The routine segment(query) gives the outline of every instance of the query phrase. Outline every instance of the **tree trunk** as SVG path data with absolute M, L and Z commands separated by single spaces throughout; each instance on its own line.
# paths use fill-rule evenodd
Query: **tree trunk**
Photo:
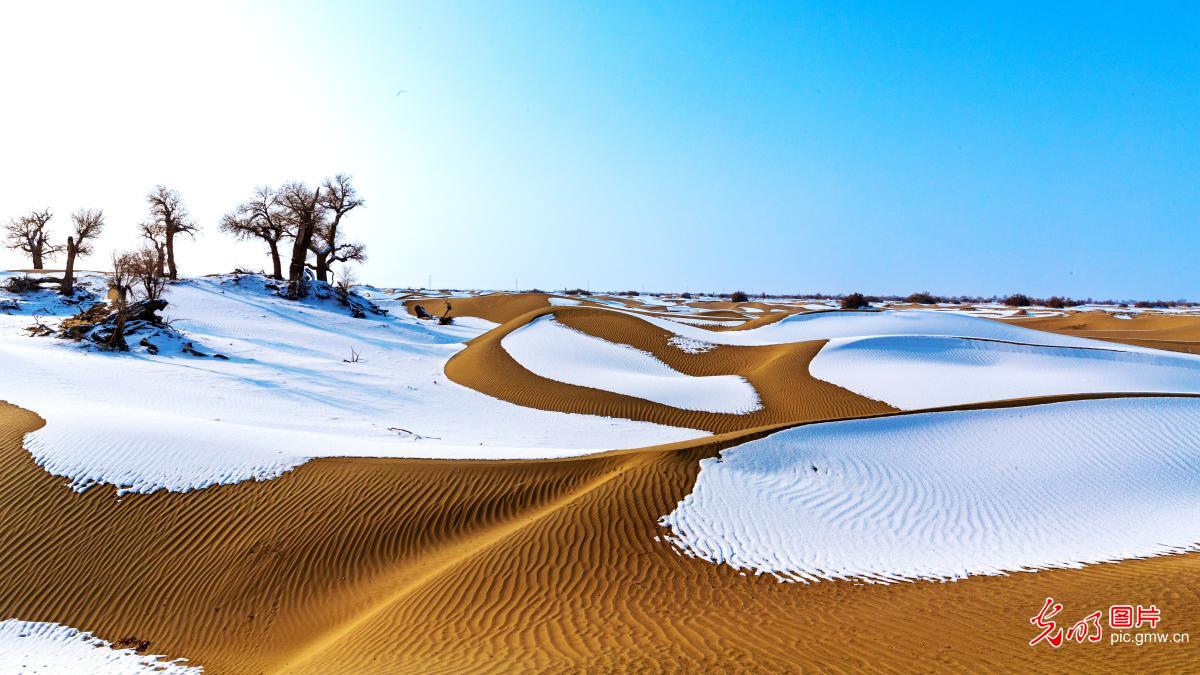
M 128 307 L 125 295 L 125 289 L 118 289 L 118 297 L 115 304 L 117 309 L 116 324 L 114 331 L 110 334 L 107 347 L 110 349 L 120 351 L 128 351 L 128 346 L 124 337 L 124 332 Z
M 297 299 L 302 295 L 303 277 L 308 251 L 313 235 L 311 224 L 301 224 L 294 243 L 289 269 L 288 282 L 289 280 L 288 295 L 289 299 Z
M 320 281 L 328 283 L 328 253 L 318 253 L 316 256 L 316 276 Z
M 294 300 L 299 299 L 303 294 L 303 277 L 308 253 L 310 249 L 314 233 L 315 210 L 319 197 L 319 187 L 313 195 L 311 204 L 306 205 L 307 211 L 304 215 L 304 221 L 299 223 L 294 242 L 289 268 L 287 298 Z
M 273 267 L 272 277 L 277 280 L 283 280 L 280 253 L 278 247 L 278 242 L 274 241 L 268 241 Z
M 175 232 L 173 227 L 167 226 L 165 236 L 165 243 L 167 263 L 169 271 L 169 277 L 172 281 L 177 279 L 177 269 L 174 255 L 173 244 L 174 236 Z
M 60 287 L 60 294 L 66 296 L 73 295 L 73 268 L 76 255 L 76 249 L 74 237 L 68 237 L 67 244 L 65 268 L 62 283 Z
M 43 259 L 41 247 L 33 247 L 31 254 L 33 268 L 39 270 L 43 269 Z

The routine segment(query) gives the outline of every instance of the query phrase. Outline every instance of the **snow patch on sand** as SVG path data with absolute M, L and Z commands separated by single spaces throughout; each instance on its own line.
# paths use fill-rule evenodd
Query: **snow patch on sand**
M 569 327 L 544 315 L 505 336 L 500 343 L 519 364 L 537 375 L 560 382 L 623 394 L 687 410 L 741 414 L 760 409 L 761 403 L 754 387 L 741 376 L 729 375 L 696 377 L 674 370 L 650 353 L 592 336 Z
M 888 310 L 873 312 L 851 311 L 831 311 L 789 315 L 776 322 L 752 329 L 731 331 L 710 331 L 651 316 L 630 314 L 683 337 L 726 345 L 757 346 L 839 338 L 891 335 L 926 335 L 981 338 L 1044 345 L 1105 347 L 1130 351 L 1147 351 L 1141 348 L 1043 332 L 976 317 L 929 310 Z
M 716 348 L 716 345 L 709 342 L 701 341 L 676 335 L 668 339 L 669 344 L 687 353 L 694 354 L 704 353 Z
M 89 633 L 55 623 L 43 622 L 32 622 L 9 619 L 0 622 L 0 673 L 56 675 L 66 673 L 86 673 L 98 675 L 138 675 L 146 673 L 157 673 L 161 675 L 197 675 L 204 670 L 199 667 L 190 667 L 182 663 L 184 659 L 165 661 L 160 656 L 139 654 L 132 649 L 115 649 L 112 644 Z
M 667 539 L 688 554 L 713 562 L 793 580 L 810 581 L 847 578 L 880 581 L 959 578 L 1143 557 L 1196 549 L 1200 538 L 1200 399 L 1133 398 L 1068 402 L 1019 408 L 932 413 L 816 424 L 790 429 L 723 451 L 719 458 L 704 459 L 693 491 L 659 522 L 670 529 Z
M 890 336 L 830 340 L 809 364 L 812 376 L 905 410 L 1025 397 L 1066 394 L 1122 392 L 1200 393 L 1200 358 L 1190 355 L 1161 352 L 1034 346 L 986 340 L 919 336 Z

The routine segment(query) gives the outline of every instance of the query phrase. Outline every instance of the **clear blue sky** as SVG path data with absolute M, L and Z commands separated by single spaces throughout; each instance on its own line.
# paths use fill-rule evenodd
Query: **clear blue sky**
M 95 66 L 87 78 L 93 102 L 133 125 L 126 136 L 186 136 L 183 158 L 163 154 L 161 138 L 93 149 L 91 136 L 55 141 L 76 118 L 2 111 L 0 120 L 50 144 L 54 160 L 32 160 L 42 146 L 27 144 L 12 154 L 1 202 L 4 216 L 50 201 L 65 215 L 80 200 L 114 213 L 112 246 L 124 245 L 149 184 L 170 181 L 185 195 L 208 232 L 182 255 L 184 271 L 209 272 L 229 267 L 228 241 L 215 230 L 216 219 L 259 183 L 345 171 L 355 175 L 369 206 L 348 223 L 372 257 L 358 276 L 373 283 L 473 287 L 565 287 L 732 290 L 1070 294 L 1074 296 L 1200 298 L 1200 4 L 1053 3 L 794 3 L 474 2 L 277 4 L 147 10 L 131 22 L 104 12 L 79 25 L 104 26 L 110 33 L 46 46 L 67 60 L 57 69 L 29 76 L 28 87 L 55 87 L 68 109 L 75 62 L 92 63 L 120 43 L 136 45 L 112 69 Z M 40 44 L 73 13 L 58 11 L 9 28 Z M 176 106 L 160 106 L 142 60 L 167 64 Z M 78 153 L 122 157 L 128 163 L 70 170 Z M 142 50 L 137 41 L 173 23 L 171 39 Z M 255 246 L 237 244 L 236 262 L 262 266 Z

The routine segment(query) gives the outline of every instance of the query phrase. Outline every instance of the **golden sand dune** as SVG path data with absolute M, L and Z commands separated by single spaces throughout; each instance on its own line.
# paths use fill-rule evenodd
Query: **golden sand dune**
M 446 365 L 446 373 L 452 380 L 497 398 L 539 409 L 619 417 L 706 430 L 716 433 L 748 429 L 772 424 L 852 417 L 889 411 L 893 408 L 810 376 L 807 365 L 824 344 L 824 340 L 758 347 L 722 346 L 704 353 L 690 354 L 668 344 L 671 333 L 625 313 L 579 307 L 558 307 L 530 312 L 475 339 Z M 532 374 L 511 357 L 500 343 L 504 336 L 544 314 L 553 314 L 562 323 L 598 337 L 626 344 L 653 354 L 672 368 L 689 375 L 742 375 L 755 387 L 764 405 L 760 411 L 738 415 L 685 410 L 619 394 L 552 381 Z
M 31 412 L 0 403 L 0 616 L 59 623 L 91 631 L 108 640 L 148 640 L 149 651 L 188 659 L 214 673 L 319 673 L 479 671 L 653 671 L 1094 670 L 1184 671 L 1197 663 L 1194 645 L 1029 647 L 1031 617 L 1051 595 L 1079 617 L 1117 602 L 1155 602 L 1166 630 L 1200 634 L 1200 553 L 943 583 L 860 584 L 845 581 L 790 585 L 681 555 L 665 541 L 658 521 L 694 488 L 700 460 L 787 424 L 894 413 L 890 407 L 810 376 L 807 366 L 824 341 L 755 347 L 724 346 L 690 354 L 668 344 L 669 333 L 627 314 L 585 306 L 550 307 L 544 295 L 522 294 L 452 299 L 455 315 L 481 317 L 504 325 L 475 339 L 446 365 L 451 379 L 500 399 L 547 410 L 608 415 L 704 429 L 721 435 L 689 442 L 572 459 L 520 462 L 317 459 L 274 480 L 213 487 L 190 493 L 129 494 L 117 501 L 110 490 L 70 491 L 64 480 L 41 469 L 21 446 L 22 435 L 43 423 Z M 742 375 L 758 390 L 764 409 L 744 415 L 695 412 L 534 376 L 510 357 L 499 342 L 512 331 L 550 312 L 566 326 L 641 349 L 687 375 Z M 1177 318 L 1107 319 L 1089 316 L 1019 323 L 1079 335 L 1137 329 L 1137 339 L 1175 343 L 1197 339 L 1196 325 Z M 750 326 L 779 320 L 786 312 L 754 317 Z M 428 311 L 438 314 L 441 300 L 420 299 Z M 1021 405 L 1031 400 L 972 406 Z
M 1130 319 L 1120 319 L 1106 312 L 1087 312 L 1058 317 L 1025 318 L 1008 321 L 1026 327 L 1045 331 L 1186 353 L 1200 353 L 1200 316 L 1175 316 L 1164 314 L 1134 314 Z
M 496 294 L 464 298 L 421 298 L 406 300 L 403 305 L 415 316 L 415 307 L 420 304 L 429 313 L 438 316 L 445 314 L 447 302 L 453 307 L 452 315 L 477 317 L 497 323 L 504 323 L 531 311 L 549 306 L 548 295 L 524 293 L 522 294 Z
M 699 461 L 735 440 L 697 442 L 590 458 L 531 462 L 446 462 L 354 459 L 313 461 L 277 480 L 218 487 L 185 494 L 128 495 L 118 503 L 108 491 L 70 492 L 19 447 L 20 434 L 40 425 L 33 414 L 5 405 L 0 416 L 0 471 L 3 477 L 0 598 L 6 615 L 84 627 L 112 641 L 135 636 L 157 653 L 183 656 L 215 673 L 301 672 L 312 673 L 552 670 L 849 670 L 884 667 L 899 669 L 1185 669 L 1195 656 L 1185 644 L 1119 647 L 1072 645 L 1057 651 L 1029 648 L 1030 618 L 1049 594 L 1081 615 L 1120 599 L 1154 599 L 1172 631 L 1200 631 L 1200 554 L 1003 577 L 977 577 L 954 583 L 915 583 L 884 586 L 848 583 L 784 584 L 679 555 L 661 540 L 657 518 L 671 510 L 693 485 Z

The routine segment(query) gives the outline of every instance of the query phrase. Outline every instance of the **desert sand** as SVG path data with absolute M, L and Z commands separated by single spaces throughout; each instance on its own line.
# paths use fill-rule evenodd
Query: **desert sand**
M 183 492 L 166 489 L 120 495 L 99 487 L 78 491 L 34 461 L 22 439 L 43 426 L 42 412 L 0 403 L 0 616 L 78 627 L 117 644 L 149 643 L 139 651 L 180 658 L 211 673 L 611 671 L 791 671 L 930 670 L 1185 671 L 1197 664 L 1196 645 L 1073 645 L 1057 650 L 1030 647 L 1030 619 L 1052 595 L 1073 619 L 1118 602 L 1155 602 L 1171 632 L 1200 633 L 1200 552 L 956 580 L 880 584 L 848 579 L 793 584 L 687 555 L 667 541 L 671 531 L 660 521 L 694 490 L 702 460 L 795 424 L 913 414 L 815 377 L 809 368 L 828 340 L 699 346 L 641 318 L 670 315 L 663 308 L 615 296 L 628 312 L 587 299 L 577 304 L 555 304 L 542 294 L 498 294 L 450 299 L 454 314 L 500 324 L 469 340 L 445 365 L 445 375 L 459 385 L 524 408 L 634 420 L 713 433 L 691 440 L 556 459 L 505 460 L 332 457 L 311 458 L 268 480 L 248 480 Z M 549 315 L 572 330 L 642 351 L 683 375 L 744 377 L 761 398 L 761 409 L 741 414 L 687 410 L 626 394 L 569 384 L 532 374 L 504 348 L 504 337 Z M 1054 334 L 1186 352 L 1200 341 L 1200 320 L 1184 316 L 1149 316 L 1126 320 L 1091 314 L 1010 322 Z M 740 326 L 692 326 L 726 334 L 753 330 L 811 310 L 788 304 L 697 302 L 689 318 L 741 320 Z M 1092 392 L 944 406 L 936 410 L 1015 409 L 1048 402 L 1163 394 Z M 442 313 L 444 299 L 397 296 L 397 304 Z

